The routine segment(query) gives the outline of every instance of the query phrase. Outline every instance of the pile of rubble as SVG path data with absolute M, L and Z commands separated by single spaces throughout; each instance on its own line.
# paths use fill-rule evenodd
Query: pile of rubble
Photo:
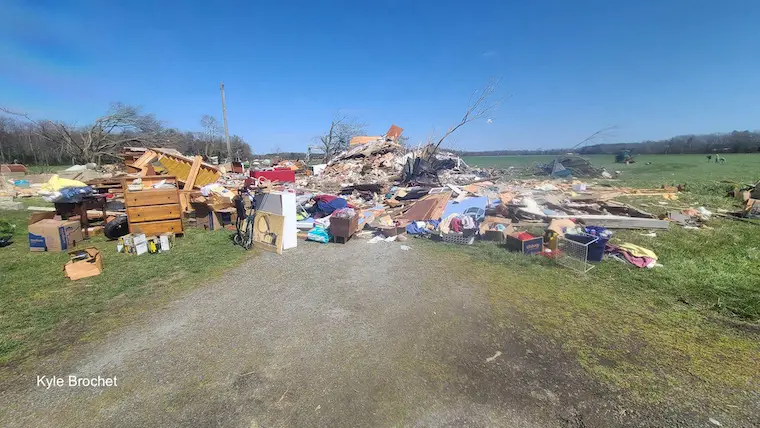
M 327 164 L 320 174 L 304 177 L 296 182 L 300 186 L 316 190 L 335 190 L 349 186 L 377 184 L 389 187 L 398 184 L 439 186 L 443 183 L 463 184 L 490 177 L 487 171 L 470 168 L 458 155 L 437 150 L 432 143 L 416 150 L 408 151 L 394 141 L 380 139 L 352 147 L 338 155 Z

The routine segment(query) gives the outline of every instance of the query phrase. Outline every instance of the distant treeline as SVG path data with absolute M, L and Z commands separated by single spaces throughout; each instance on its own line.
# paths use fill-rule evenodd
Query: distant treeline
M 760 153 L 760 133 L 751 131 L 734 131 L 730 133 L 721 134 L 683 135 L 664 140 L 629 143 L 595 144 L 576 149 L 524 150 L 468 151 L 459 152 L 463 156 L 495 156 L 518 155 L 531 155 L 544 154 L 551 155 L 572 152 L 583 154 L 614 154 L 622 150 L 631 150 L 633 154 L 700 154 L 723 153 Z
M 57 165 L 92 162 L 101 163 L 118 162 L 121 149 L 127 146 L 174 148 L 187 155 L 201 155 L 206 159 L 217 155 L 221 161 L 227 156 L 227 146 L 218 121 L 211 116 L 203 115 L 199 123 L 202 129 L 198 131 L 184 130 L 168 127 L 153 115 L 142 112 L 140 108 L 115 102 L 106 113 L 89 124 L 73 124 L 55 120 L 33 118 L 22 113 L 12 112 L 0 107 L 0 163 L 14 162 L 47 165 Z M 239 136 L 231 135 L 229 139 L 233 159 L 248 159 L 252 157 L 251 147 Z

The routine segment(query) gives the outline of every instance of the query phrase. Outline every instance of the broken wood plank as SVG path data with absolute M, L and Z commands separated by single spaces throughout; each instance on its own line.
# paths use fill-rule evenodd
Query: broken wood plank
M 583 220 L 584 224 L 591 225 L 600 226 L 612 229 L 668 229 L 670 222 L 666 220 L 609 215 L 550 215 L 546 218 L 555 219 L 574 219 Z
M 156 153 L 150 150 L 146 150 L 136 161 L 129 166 L 140 169 L 147 164 L 153 160 L 157 155 Z
M 54 212 L 56 211 L 54 207 L 48 207 L 30 206 L 26 209 L 30 211 L 43 212 Z M 127 213 L 120 211 L 111 211 L 109 210 L 105 212 L 107 216 L 115 216 L 124 215 Z M 102 217 L 103 211 L 99 210 L 88 210 L 87 212 L 88 216 L 97 215 Z
M 615 201 L 608 201 L 600 204 L 601 208 L 605 209 L 610 213 L 614 215 L 622 215 L 624 214 L 632 217 L 645 218 L 656 218 L 656 216 L 652 214 L 627 204 Z
M 203 159 L 202 156 L 199 155 L 194 157 L 193 162 L 187 177 L 185 181 L 183 190 L 192 190 L 196 179 L 201 168 Z

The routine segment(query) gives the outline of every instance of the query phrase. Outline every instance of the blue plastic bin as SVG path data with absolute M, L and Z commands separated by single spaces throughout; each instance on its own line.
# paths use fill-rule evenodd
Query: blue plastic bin
M 605 246 L 609 239 L 610 238 L 604 238 L 588 235 L 582 235 L 566 234 L 564 238 L 583 244 L 588 244 L 587 261 L 592 262 L 601 262 L 603 258 Z M 595 239 L 597 241 L 592 243 Z

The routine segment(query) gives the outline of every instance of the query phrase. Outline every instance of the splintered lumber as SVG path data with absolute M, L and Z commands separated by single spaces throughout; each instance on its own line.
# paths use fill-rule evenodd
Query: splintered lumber
M 670 222 L 666 220 L 610 215 L 549 215 L 548 218 L 553 219 L 574 219 L 583 220 L 584 224 L 591 225 L 600 226 L 612 229 L 668 229 Z
M 451 196 L 451 192 L 446 192 L 426 195 L 412 204 L 399 219 L 414 221 L 433 220 L 440 219 L 448 203 Z
M 200 162 L 195 177 L 192 177 L 196 163 L 196 159 L 176 154 L 175 152 L 162 149 L 151 149 L 159 155 L 158 159 L 171 176 L 175 176 L 181 183 L 186 183 L 192 179 L 192 188 L 199 188 L 217 181 L 221 175 L 217 168 L 204 162 Z M 191 190 L 186 188 L 183 190 Z
M 196 179 L 200 170 L 202 163 L 202 156 L 195 156 L 189 173 L 185 181 L 183 190 L 192 190 Z
M 130 165 L 135 168 L 141 168 L 153 160 L 157 155 L 156 153 L 150 150 L 146 150 L 135 162 Z

